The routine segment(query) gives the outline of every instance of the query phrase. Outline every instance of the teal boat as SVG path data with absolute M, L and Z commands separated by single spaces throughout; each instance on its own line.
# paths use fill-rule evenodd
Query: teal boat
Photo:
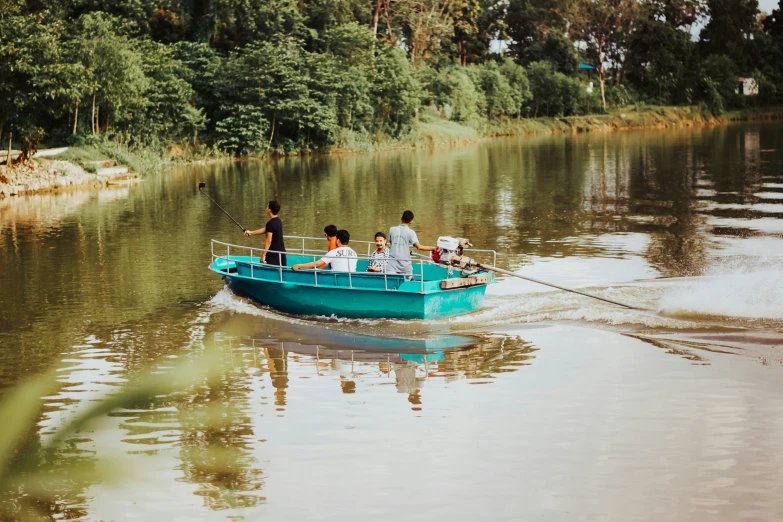
M 247 296 L 274 309 L 290 314 L 364 318 L 437 319 L 472 312 L 482 308 L 487 285 L 495 281 L 493 274 L 480 271 L 462 272 L 457 269 L 450 270 L 426 260 L 413 260 L 413 277 L 407 276 L 367 272 L 368 256 L 359 256 L 356 272 L 334 272 L 330 270 L 291 270 L 292 265 L 318 260 L 326 252 L 305 249 L 305 241 L 318 241 L 320 238 L 286 237 L 286 242 L 302 240 L 302 248 L 298 251 L 287 251 L 287 265 L 282 267 L 262 264 L 258 255 L 264 250 L 212 240 L 212 261 L 208 268 L 221 276 L 228 287 L 236 294 Z M 370 242 L 351 241 L 353 248 L 358 244 L 371 246 Z M 493 251 L 472 251 L 485 252 L 495 255 Z

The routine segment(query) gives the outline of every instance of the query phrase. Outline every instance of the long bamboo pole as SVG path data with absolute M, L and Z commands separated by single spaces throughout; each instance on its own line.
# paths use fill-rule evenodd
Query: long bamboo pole
M 505 275 L 518 278 L 539 284 L 552 287 L 561 290 L 592 298 L 627 308 L 637 310 L 648 310 L 646 309 L 630 305 L 620 302 L 604 298 L 585 292 L 580 291 L 535 279 L 528 277 L 522 276 L 518 274 L 489 265 L 479 264 L 477 266 L 485 270 L 491 271 Z

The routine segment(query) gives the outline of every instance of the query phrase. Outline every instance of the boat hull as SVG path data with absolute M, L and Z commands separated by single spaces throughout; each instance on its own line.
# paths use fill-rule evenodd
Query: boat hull
M 250 297 L 258 302 L 286 313 L 301 315 L 314 315 L 361 318 L 435 319 L 468 313 L 483 308 L 486 285 L 464 288 L 432 294 L 428 294 L 321 287 L 310 287 L 287 283 L 252 280 L 229 276 L 223 276 L 225 283 L 236 293 Z
M 436 319 L 473 312 L 483 307 L 487 284 L 483 284 L 446 290 L 440 290 L 439 281 L 427 281 L 423 284 L 400 277 L 394 282 L 390 276 L 386 282 L 382 276 L 373 275 L 368 278 L 361 274 L 354 275 L 350 283 L 352 287 L 347 287 L 347 274 L 335 275 L 333 285 L 327 284 L 327 274 L 322 273 L 318 277 L 321 285 L 302 284 L 310 275 L 253 263 L 254 271 L 251 275 L 244 263 L 240 261 L 233 263 L 234 257 L 230 266 L 224 262 L 220 265 L 212 264 L 210 268 L 221 275 L 227 286 L 235 293 L 249 297 L 260 303 L 289 314 L 362 318 Z

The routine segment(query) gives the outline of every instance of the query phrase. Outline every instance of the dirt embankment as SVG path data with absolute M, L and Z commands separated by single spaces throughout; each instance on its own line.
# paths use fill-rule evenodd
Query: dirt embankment
M 68 161 L 58 160 L 32 160 L 23 164 L 10 166 L 0 165 L 0 198 L 38 192 L 80 187 L 101 188 L 122 178 L 129 178 L 127 172 L 123 172 L 104 174 L 91 173 L 80 167 Z

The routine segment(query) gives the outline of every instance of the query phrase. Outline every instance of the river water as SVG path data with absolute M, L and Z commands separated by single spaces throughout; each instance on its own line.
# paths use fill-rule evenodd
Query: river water
M 462 148 L 341 155 L 188 167 L 153 176 L 134 186 L 0 200 L 0 395 L 35 374 L 54 368 L 58 384 L 30 437 L 41 441 L 78 412 L 144 371 L 163 371 L 206 350 L 217 350 L 227 367 L 219 379 L 110 414 L 71 439 L 55 461 L 60 469 L 87 467 L 101 476 L 76 473 L 53 489 L 51 502 L 33 502 L 25 491 L 12 496 L 11 509 L 19 519 L 34 508 L 52 517 L 91 520 L 545 520 L 781 520 L 783 511 L 783 341 L 783 124 L 749 123 L 716 128 L 496 139 Z M 232 295 L 208 269 L 211 239 L 262 246 L 260 237 L 245 240 L 236 226 L 195 189 L 198 181 L 247 228 L 263 226 L 266 200 L 279 199 L 286 234 L 316 236 L 331 222 L 364 240 L 397 223 L 406 207 L 415 211 L 414 228 L 425 245 L 442 235 L 469 237 L 477 247 L 497 250 L 499 267 L 654 310 L 636 311 L 504 277 L 488 290 L 485 309 L 469 315 L 436 321 L 389 321 L 285 316 Z

